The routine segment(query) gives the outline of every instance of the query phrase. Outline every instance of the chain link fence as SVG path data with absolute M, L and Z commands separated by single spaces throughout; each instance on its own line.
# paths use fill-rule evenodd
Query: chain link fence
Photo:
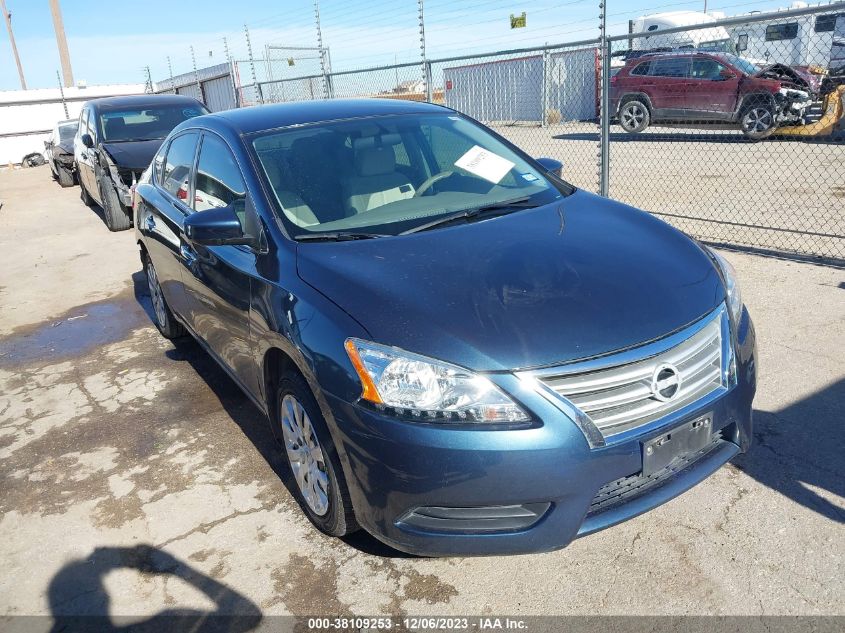
M 230 62 L 231 107 L 327 98 L 390 98 L 443 104 L 481 121 L 535 157 L 548 157 L 563 161 L 565 178 L 579 187 L 643 208 L 703 241 L 845 261 L 845 2 L 822 6 L 718 20 L 685 27 L 645 20 L 636 33 L 554 45 L 339 71 L 333 70 L 329 48 L 266 46 L 262 56 Z M 185 74 L 187 84 L 198 72 Z

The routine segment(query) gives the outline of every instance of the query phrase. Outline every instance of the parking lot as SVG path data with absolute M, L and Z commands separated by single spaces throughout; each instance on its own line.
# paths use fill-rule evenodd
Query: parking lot
M 840 614 L 845 612 L 845 426 L 842 421 L 845 398 L 845 273 L 843 269 L 724 251 L 738 271 L 743 293 L 758 332 L 760 382 L 755 403 L 755 447 L 694 489 L 654 511 L 552 553 L 505 558 L 429 559 L 402 556 L 361 532 L 340 541 L 324 537 L 308 523 L 281 480 L 288 480 L 266 421 L 221 369 L 191 341 L 174 345 L 160 337 L 150 319 L 149 299 L 132 232 L 109 233 L 99 215 L 79 201 L 79 188 L 62 189 L 51 180 L 48 167 L 0 172 L 0 473 L 0 564 L 0 615 L 147 615 L 176 610 L 270 615 L 275 614 Z M 741 145 L 743 170 L 758 169 L 762 145 Z M 821 209 L 834 184 L 805 193 Z M 618 143 L 613 151 L 626 151 L 634 143 Z

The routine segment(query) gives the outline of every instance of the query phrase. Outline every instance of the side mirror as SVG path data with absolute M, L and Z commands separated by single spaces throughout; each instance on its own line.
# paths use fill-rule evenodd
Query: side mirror
M 719 74 L 719 80 L 723 80 L 722 81 L 734 79 L 736 76 L 734 73 L 727 69 L 722 69 Z
M 81 140 L 84 146 L 88 148 L 92 148 L 94 144 L 91 135 L 87 133 L 86 133 L 81 136 Z
M 51 141 L 44 141 L 44 145 L 45 149 L 50 149 L 51 145 L 52 145 Z
M 251 236 L 245 235 L 238 217 L 235 205 L 228 206 L 200 211 L 187 216 L 184 221 L 185 234 L 188 239 L 197 244 L 209 246 L 220 245 L 253 245 L 255 241 Z M 242 202 L 238 201 L 242 207 Z
M 562 162 L 552 158 L 541 157 L 535 159 L 546 171 L 559 178 L 562 178 L 563 166 Z

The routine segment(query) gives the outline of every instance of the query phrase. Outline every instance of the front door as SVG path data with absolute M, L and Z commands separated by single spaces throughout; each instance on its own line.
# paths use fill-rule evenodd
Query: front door
M 250 338 L 249 319 L 251 281 L 256 275 L 256 254 L 250 247 L 238 245 L 205 246 L 194 243 L 182 234 L 182 250 L 185 257 L 182 274 L 187 304 L 187 317 L 191 328 L 250 391 L 257 395 L 257 377 Z M 226 142 L 214 133 L 205 132 L 201 143 L 192 192 L 192 205 L 195 212 L 200 213 L 206 210 L 227 206 L 234 207 L 246 233 L 251 205 L 240 167 Z
M 156 270 L 158 279 L 168 305 L 184 320 L 187 312 L 182 276 L 184 261 L 181 236 L 184 229 L 184 219 L 191 211 L 187 193 L 200 136 L 195 130 L 175 136 L 167 147 L 163 147 L 153 161 L 154 177 L 159 185 L 147 203 L 143 203 L 137 214 L 138 229 L 145 237 L 144 241 Z
M 687 82 L 683 97 L 683 106 L 687 111 L 689 118 L 699 120 L 724 119 L 730 117 L 735 109 L 740 79 L 739 75 L 714 59 L 707 57 L 700 57 L 692 60 L 690 76 Z

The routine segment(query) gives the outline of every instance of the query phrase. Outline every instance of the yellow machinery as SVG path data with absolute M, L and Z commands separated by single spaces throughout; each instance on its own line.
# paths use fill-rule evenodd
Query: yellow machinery
M 845 113 L 845 106 L 842 102 L 845 98 L 845 85 L 839 85 L 825 97 L 823 105 L 823 114 L 819 120 L 809 124 L 781 127 L 775 131 L 775 136 L 822 136 L 832 134 Z

